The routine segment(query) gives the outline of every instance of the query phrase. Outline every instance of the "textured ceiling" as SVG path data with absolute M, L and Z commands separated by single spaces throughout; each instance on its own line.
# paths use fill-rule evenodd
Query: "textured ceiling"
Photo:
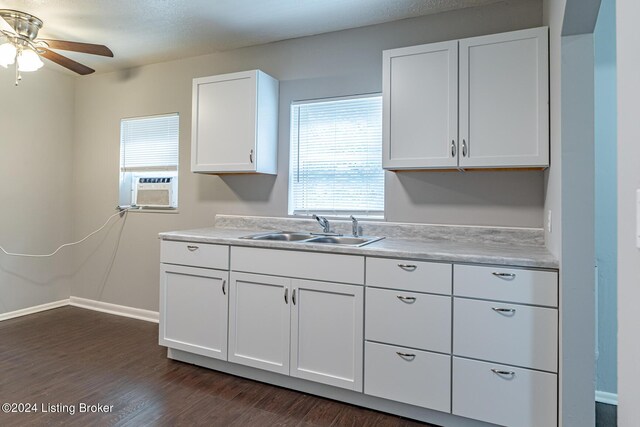
M 48 0 L 0 0 L 0 8 L 15 9 L 35 15 L 45 22 L 39 36 L 50 38 L 104 44 L 110 47 L 116 58 L 102 58 L 73 53 L 68 56 L 102 72 L 203 54 L 230 49 L 386 22 L 456 9 L 506 2 L 506 0 Z

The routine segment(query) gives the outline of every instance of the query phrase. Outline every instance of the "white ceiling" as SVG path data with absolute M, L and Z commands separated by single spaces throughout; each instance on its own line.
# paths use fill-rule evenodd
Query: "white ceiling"
M 304 36 L 370 25 L 456 9 L 506 2 L 510 0 L 54 0 L 0 0 L 0 9 L 16 9 L 35 15 L 45 22 L 40 33 L 42 37 L 108 45 L 114 53 L 115 58 L 103 58 L 81 54 L 60 52 L 101 72 L 111 71 L 141 65 Z

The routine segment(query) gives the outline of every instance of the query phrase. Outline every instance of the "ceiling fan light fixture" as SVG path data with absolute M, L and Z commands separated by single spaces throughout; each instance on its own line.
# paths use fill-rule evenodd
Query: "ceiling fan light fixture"
M 17 50 L 14 44 L 9 42 L 7 42 L 0 45 L 0 66 L 7 68 L 8 65 L 14 64 L 16 56 Z
M 28 13 L 16 10 L 0 8 L 0 23 L 8 25 L 9 29 L 0 29 L 0 66 L 5 68 L 9 65 L 16 63 L 16 86 L 21 78 L 20 73 L 36 71 L 44 65 L 40 56 L 80 75 L 92 74 L 95 70 L 56 52 L 53 50 L 61 50 L 108 57 L 114 57 L 113 52 L 107 47 L 102 45 L 64 40 L 42 39 L 37 36 L 43 25 L 42 20 Z
M 30 72 L 35 71 L 41 68 L 44 64 L 36 52 L 30 48 L 23 48 L 18 54 L 17 58 L 18 70 L 21 72 Z

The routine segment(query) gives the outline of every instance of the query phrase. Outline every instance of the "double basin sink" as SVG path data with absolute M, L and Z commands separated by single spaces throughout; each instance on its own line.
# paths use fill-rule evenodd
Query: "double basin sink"
M 383 237 L 364 236 L 359 237 L 329 234 L 319 234 L 299 232 L 293 232 L 280 231 L 274 232 L 263 233 L 240 237 L 243 239 L 264 241 L 277 241 L 303 243 L 318 244 L 324 244 L 350 246 L 361 247 L 379 240 L 383 239 Z

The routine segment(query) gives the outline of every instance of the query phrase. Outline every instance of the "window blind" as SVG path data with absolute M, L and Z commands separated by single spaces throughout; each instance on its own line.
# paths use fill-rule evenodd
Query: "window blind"
M 384 172 L 382 168 L 382 97 L 377 95 L 296 103 L 292 104 L 290 176 L 290 214 L 307 214 L 314 213 L 339 216 L 348 215 L 382 216 L 384 211 Z
M 178 163 L 179 123 L 179 114 L 171 114 L 149 117 L 125 119 L 121 120 L 121 156 L 120 163 L 122 172 L 149 171 L 166 171 L 177 170 Z

